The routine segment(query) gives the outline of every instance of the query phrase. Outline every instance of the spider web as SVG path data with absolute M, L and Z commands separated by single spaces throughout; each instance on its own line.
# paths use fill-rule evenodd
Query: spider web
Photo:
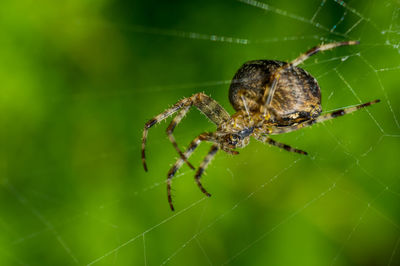
M 400 3 L 396 1 L 356 1 L 346 2 L 335 0 L 307 1 L 297 4 L 287 2 L 240 0 L 217 3 L 135 4 L 137 14 L 151 10 L 151 16 L 166 24 L 153 25 L 144 15 L 128 22 L 117 17 L 94 19 L 87 17 L 73 18 L 67 29 L 74 31 L 99 31 L 107 37 L 90 37 L 103 42 L 100 51 L 106 51 L 109 43 L 114 47 L 106 64 L 123 64 L 122 80 L 118 81 L 105 75 L 103 80 L 80 80 L 79 89 L 59 91 L 52 99 L 43 98 L 55 105 L 69 106 L 71 114 L 63 114 L 67 130 L 75 139 L 51 139 L 52 133 L 44 136 L 47 161 L 19 171 L 12 161 L 18 152 L 10 156 L 2 180 L 2 198 L 0 250 L 1 264 L 10 265 L 82 264 L 90 265 L 180 265 L 190 263 L 194 265 L 365 265 L 369 264 L 396 265 L 400 264 L 400 185 L 397 166 L 400 140 L 398 76 L 400 69 Z M 321 86 L 323 108 L 330 111 L 380 98 L 381 103 L 351 115 L 295 132 L 275 137 L 280 141 L 308 151 L 309 157 L 283 152 L 254 141 L 236 157 L 220 153 L 209 167 L 203 181 L 213 196 L 205 198 L 193 183 L 193 172 L 184 166 L 173 182 L 176 212 L 170 213 L 165 196 L 165 175 L 176 154 L 164 135 L 164 123 L 150 131 L 148 156 L 150 172 L 146 174 L 142 171 L 139 155 L 141 130 L 145 121 L 179 99 L 204 90 L 231 112 L 226 96 L 231 77 L 240 64 L 248 60 L 261 58 L 290 60 L 318 43 L 351 39 L 362 41 L 358 47 L 344 47 L 313 56 L 302 66 L 318 80 Z M 177 130 L 176 137 L 181 145 L 187 143 L 203 130 L 214 130 L 200 114 L 192 111 Z M 98 67 L 98 59 L 86 58 L 89 63 L 85 67 L 100 77 L 105 70 Z M 209 147 L 203 144 L 190 160 L 198 165 Z M 56 125 L 57 121 L 44 119 L 44 124 L 60 135 L 64 127 Z M 123 18 L 127 11 L 123 3 L 115 3 L 114 12 Z M 50 147 L 59 144 L 59 151 L 72 153 L 68 160 Z M 109 58 L 122 58 L 127 56 L 131 61 L 107 62 Z M 150 76 L 142 78 L 130 78 L 129 69 L 135 69 L 135 76 Z M 177 74 L 163 74 L 161 70 L 169 67 Z M 206 58 L 196 54 L 198 50 L 212 54 Z M 76 123 L 69 118 L 83 118 L 84 123 Z M 110 127 L 98 126 L 98 117 Z M 84 89 L 90 83 L 96 90 Z M 81 148 L 70 151 L 68 145 Z M 204 26 L 195 22 L 201 18 Z M 35 179 L 46 180 L 35 184 Z

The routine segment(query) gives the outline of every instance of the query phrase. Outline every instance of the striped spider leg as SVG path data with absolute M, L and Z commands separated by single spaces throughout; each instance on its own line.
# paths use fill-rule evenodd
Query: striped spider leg
M 286 133 L 294 131 L 304 127 L 307 127 L 312 125 L 339 117 L 356 111 L 376 103 L 380 102 L 380 99 L 361 104 L 355 106 L 337 110 L 320 116 L 315 119 L 305 121 L 294 125 L 281 127 L 272 127 L 272 131 L 269 134 L 273 135 Z M 282 143 L 276 141 L 270 138 L 268 134 L 261 134 L 259 135 L 254 135 L 255 138 L 261 142 L 270 144 L 270 145 L 278 147 L 287 151 L 306 155 L 309 154 L 305 151 L 294 148 L 289 145 Z
M 211 194 L 207 192 L 201 183 L 200 179 L 202 174 L 218 150 L 219 149 L 217 144 L 213 144 L 208 154 L 204 159 L 197 171 L 195 175 L 195 179 L 197 184 L 202 192 L 209 197 Z M 172 211 L 174 211 L 174 207 L 172 202 L 171 187 L 172 179 L 176 173 L 184 163 L 184 158 L 178 158 L 174 165 L 170 169 L 167 176 L 167 190 L 168 202 Z M 215 140 L 212 133 L 202 133 L 191 142 L 187 149 L 184 153 L 185 158 L 189 158 L 194 151 L 200 143 L 204 141 L 215 142 Z
M 341 109 L 328 113 L 321 115 L 314 119 L 308 120 L 294 125 L 282 127 L 274 127 L 272 128 L 272 132 L 270 134 L 274 135 L 279 134 L 291 132 L 297 130 L 301 128 L 307 127 L 312 125 L 318 123 L 333 119 L 356 111 L 369 106 L 381 102 L 379 101 L 381 100 L 377 99 L 372 101 L 361 104 L 351 107 Z
M 302 150 L 297 149 L 292 147 L 289 145 L 282 143 L 276 141 L 271 138 L 266 134 L 262 134 L 259 136 L 254 137 L 261 142 L 270 144 L 271 146 L 275 146 L 279 148 L 283 149 L 290 152 L 293 152 L 305 155 L 309 154 L 308 153 Z
M 188 165 L 190 168 L 195 169 L 193 165 L 187 161 L 187 159 L 183 153 L 178 146 L 173 135 L 173 132 L 177 124 L 179 124 L 184 116 L 186 115 L 190 108 L 190 107 L 195 106 L 211 120 L 214 124 L 218 125 L 225 121 L 229 120 L 230 116 L 223 107 L 218 104 L 215 100 L 208 96 L 203 93 L 197 93 L 190 97 L 181 100 L 171 107 L 147 122 L 144 128 L 142 140 L 142 148 L 141 153 L 143 166 L 146 172 L 148 170 L 146 162 L 145 149 L 148 132 L 149 128 L 160 122 L 164 120 L 175 113 L 179 111 L 177 115 L 171 122 L 167 128 L 167 134 L 169 139 L 180 156 Z

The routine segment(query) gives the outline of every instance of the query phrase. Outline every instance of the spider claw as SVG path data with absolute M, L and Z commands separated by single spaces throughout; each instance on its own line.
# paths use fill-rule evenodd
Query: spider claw
M 200 189 L 203 193 L 204 194 L 208 197 L 211 197 L 211 194 L 201 185 L 202 184 L 198 182 L 198 185 Z
M 295 151 L 300 154 L 307 155 L 309 154 L 305 151 L 296 149 Z
M 142 147 L 141 155 L 142 159 L 142 163 L 145 171 L 147 172 L 148 170 L 146 162 L 146 159 L 144 147 Z
M 200 188 L 203 193 L 204 194 L 208 197 L 211 197 L 211 194 L 207 191 L 206 190 L 202 185 Z
M 185 158 L 181 158 L 183 159 L 184 159 L 184 160 L 189 167 L 193 170 L 197 169 Z
M 199 177 L 196 177 L 196 181 L 198 186 L 203 193 L 208 197 L 211 197 L 211 195 L 203 186 L 198 178 Z
M 171 191 L 171 187 L 170 182 L 167 182 L 167 196 L 169 205 L 172 211 L 174 211 L 175 210 L 173 205 Z
M 145 162 L 143 162 L 143 165 L 145 172 L 148 172 L 148 170 L 147 166 Z

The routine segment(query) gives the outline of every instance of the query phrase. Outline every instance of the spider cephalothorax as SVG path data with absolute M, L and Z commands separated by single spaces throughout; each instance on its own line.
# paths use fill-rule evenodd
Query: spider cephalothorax
M 306 71 L 296 66 L 303 62 L 309 57 L 317 52 L 331 49 L 341 46 L 359 44 L 355 41 L 347 41 L 316 46 L 289 63 L 272 60 L 259 60 L 247 62 L 238 70 L 233 79 L 229 91 L 229 100 L 236 111 L 235 115 L 230 116 L 225 109 L 214 100 L 203 93 L 199 93 L 184 99 L 146 123 L 143 134 L 142 145 L 142 159 L 145 170 L 148 171 L 145 159 L 145 145 L 149 128 L 177 112 L 178 113 L 167 128 L 167 135 L 180 156 L 168 173 L 167 182 L 168 201 L 172 210 L 174 210 L 171 194 L 171 181 L 177 170 L 186 162 L 190 168 L 195 169 L 188 159 L 200 142 L 207 141 L 212 143 L 211 149 L 196 171 L 195 179 L 202 192 L 210 196 L 201 184 L 200 179 L 202 174 L 219 149 L 232 154 L 239 154 L 235 149 L 245 147 L 250 141 L 250 136 L 262 142 L 296 153 L 307 154 L 306 152 L 273 140 L 268 136 L 289 132 L 350 113 L 378 102 L 377 100 L 361 104 L 322 115 L 320 87 L 315 79 Z M 209 118 L 217 127 L 216 132 L 206 132 L 201 134 L 192 141 L 185 152 L 181 151 L 177 144 L 173 135 L 173 131 L 176 126 L 186 114 L 192 106 L 195 106 Z

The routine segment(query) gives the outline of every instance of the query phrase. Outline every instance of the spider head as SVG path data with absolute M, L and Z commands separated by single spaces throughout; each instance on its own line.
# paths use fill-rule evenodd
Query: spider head
M 254 127 L 247 127 L 249 128 L 244 128 L 243 130 L 233 133 L 225 134 L 223 142 L 231 149 L 236 148 L 240 148 L 246 146 L 249 142 L 249 137 L 253 132 L 254 131 Z

